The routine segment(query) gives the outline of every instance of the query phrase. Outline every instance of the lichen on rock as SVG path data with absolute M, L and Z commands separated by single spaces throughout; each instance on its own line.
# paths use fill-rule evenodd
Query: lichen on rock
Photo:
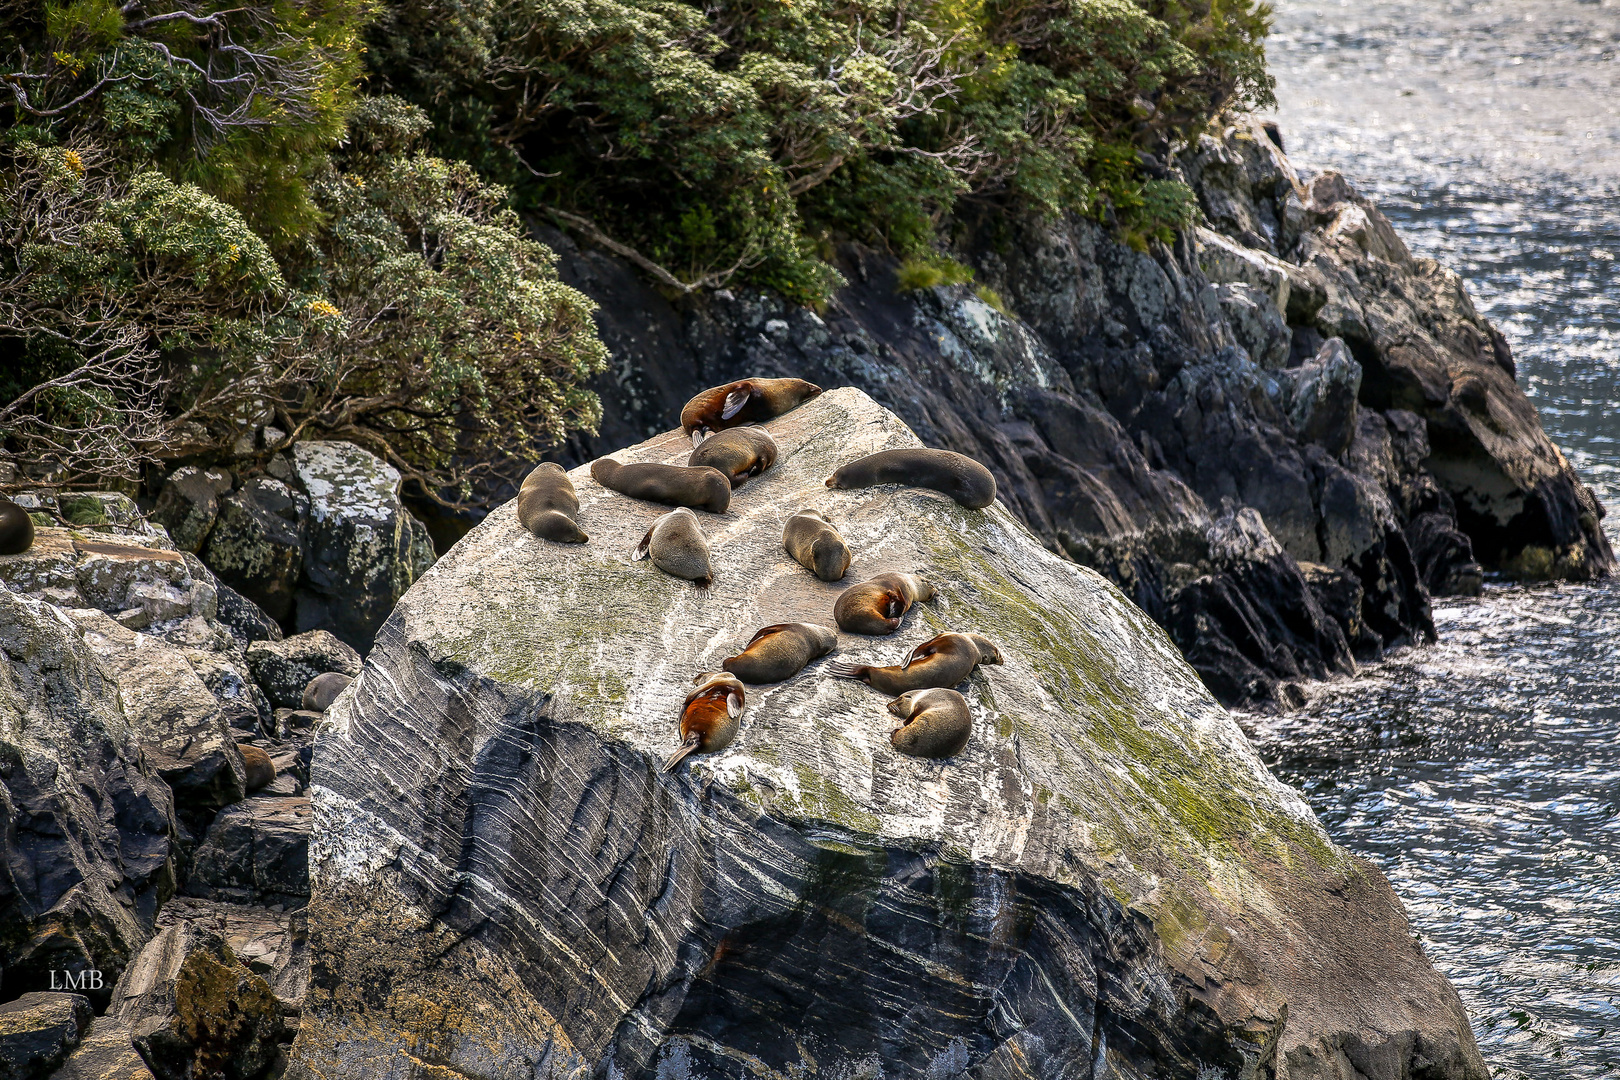
M 495 511 L 410 590 L 382 630 L 358 681 L 329 711 L 312 765 L 312 979 L 294 1067 L 320 1078 L 414 1075 L 417 1061 L 467 1077 L 566 1076 L 582 1069 L 649 1078 L 678 1059 L 694 1074 L 888 1075 L 1196 1077 L 1202 1068 L 1309 1078 L 1341 1075 L 1343 1059 L 1377 1080 L 1405 1074 L 1420 1054 L 1437 1078 L 1485 1075 L 1456 996 L 1423 956 L 1383 876 L 1331 844 L 1298 794 L 1275 781 L 1163 632 L 1103 578 L 1048 551 L 1000 504 L 973 512 L 925 490 L 885 487 L 835 493 L 821 481 L 851 457 L 918 442 L 903 423 L 857 390 L 835 390 L 768 424 L 782 451 L 777 466 L 738 491 L 727 514 L 702 516 L 718 575 L 705 593 L 628 557 L 661 508 L 609 492 L 574 470 L 588 546 L 550 545 L 519 528 L 511 505 Z M 940 590 L 889 639 L 840 634 L 841 659 L 892 662 L 917 641 L 947 629 L 986 633 L 1007 658 L 962 687 L 975 723 L 968 749 L 943 763 L 893 753 L 884 696 L 812 666 L 787 683 L 752 689 L 736 743 L 662 775 L 686 688 L 768 622 L 827 621 L 842 586 L 890 569 L 919 573 Z M 781 550 L 782 521 L 805 506 L 826 513 L 856 554 L 846 583 L 820 583 Z M 625 461 L 681 461 L 690 447 L 675 431 L 618 454 Z

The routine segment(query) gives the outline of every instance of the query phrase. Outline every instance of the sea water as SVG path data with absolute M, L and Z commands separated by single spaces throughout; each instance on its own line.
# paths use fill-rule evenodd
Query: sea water
M 1480 598 L 1435 601 L 1440 642 L 1370 667 L 1360 677 L 1316 688 L 1306 708 L 1289 716 L 1243 718 L 1277 775 L 1303 790 L 1336 840 L 1381 866 L 1401 896 L 1426 950 L 1459 991 L 1493 1075 L 1552 1079 L 1620 1076 L 1620 585 L 1522 586 L 1492 582 Z M 1341 171 L 1380 203 L 1417 254 L 1435 257 L 1464 275 L 1478 307 L 1510 339 L 1523 385 L 1548 431 L 1611 512 L 1604 525 L 1620 545 L 1620 0 L 1273 0 L 1278 14 L 1269 52 L 1280 104 L 1277 119 L 1290 156 L 1302 166 Z

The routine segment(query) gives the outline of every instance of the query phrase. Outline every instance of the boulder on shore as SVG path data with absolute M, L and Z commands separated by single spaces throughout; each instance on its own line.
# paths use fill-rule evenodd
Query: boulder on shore
M 975 512 L 917 488 L 831 492 L 822 480 L 851 457 L 918 442 L 903 423 L 858 391 L 840 388 L 770 423 L 781 460 L 739 492 L 727 514 L 701 516 L 718 570 L 713 589 L 701 592 L 628 555 L 663 508 L 608 492 L 574 470 L 589 546 L 550 545 L 519 528 L 512 504 L 495 511 L 411 589 L 385 625 L 358 681 L 328 712 L 314 759 L 310 984 L 291 1074 L 326 1080 L 417 1077 L 422 1066 L 466 1078 L 695 1075 L 944 1077 L 1239 1077 L 1483 1080 L 1486 1074 L 1458 998 L 1417 946 L 1399 902 L 1378 869 L 1332 845 L 1298 793 L 1277 782 L 1162 631 L 1101 577 L 1049 552 L 1000 504 Z M 884 695 L 812 667 L 788 683 L 750 688 L 740 736 L 728 750 L 661 773 L 687 688 L 769 622 L 827 621 L 841 588 L 888 569 L 917 572 L 940 590 L 887 639 L 839 634 L 838 659 L 893 662 L 920 639 L 949 629 L 989 635 L 1007 663 L 977 671 L 963 688 L 974 720 L 969 748 L 944 763 L 896 755 Z M 847 582 L 822 584 L 781 550 L 782 521 L 805 506 L 825 512 L 856 553 Z M 682 462 L 690 445 L 674 431 L 621 453 L 622 460 Z

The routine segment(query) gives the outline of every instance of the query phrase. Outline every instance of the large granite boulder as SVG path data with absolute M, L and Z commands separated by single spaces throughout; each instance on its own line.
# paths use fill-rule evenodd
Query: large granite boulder
M 149 937 L 157 909 L 176 889 L 178 853 L 170 791 L 142 755 L 138 730 L 127 713 L 117 685 L 63 611 L 34 597 L 0 589 L 0 963 L 8 993 L 51 989 L 51 972 L 69 972 L 79 981 L 95 970 L 100 987 L 87 986 L 85 992 L 102 1002 L 127 961 Z
M 221 579 L 280 623 L 292 619 L 296 587 L 303 564 L 304 521 L 309 504 L 303 494 L 275 477 L 258 476 L 222 497 L 216 521 L 201 552 L 202 558 Z
M 783 451 L 777 466 L 739 491 L 727 514 L 702 517 L 719 572 L 705 593 L 628 556 L 662 508 L 608 492 L 574 469 L 589 546 L 548 545 L 520 529 L 510 504 L 492 514 L 412 588 L 383 629 L 357 684 L 328 711 L 314 758 L 310 986 L 293 1062 L 298 1076 L 403 1078 L 434 1072 L 465 1077 L 760 1075 L 1188 1078 L 1230 1076 L 1484 1078 L 1486 1074 L 1456 995 L 1424 956 L 1389 885 L 1375 868 L 1332 845 L 1298 794 L 1274 780 L 1165 635 L 1103 578 L 1046 550 L 1002 504 L 974 512 L 916 488 L 831 492 L 822 482 L 844 460 L 918 440 L 894 415 L 849 389 L 832 391 L 768 425 Z M 981 631 L 999 644 L 1007 663 L 975 674 L 963 688 L 974 719 L 969 748 L 945 763 L 897 756 L 883 695 L 813 667 L 781 686 L 751 688 L 737 743 L 666 775 L 680 704 L 694 674 L 713 669 L 767 622 L 827 621 L 842 585 L 817 582 L 781 550 L 782 521 L 803 506 L 826 512 L 855 550 L 849 583 L 888 569 L 919 572 L 940 590 L 891 639 L 838 635 L 842 659 L 893 658 L 925 636 L 948 629 Z M 622 460 L 681 462 L 690 445 L 675 431 L 621 453 Z

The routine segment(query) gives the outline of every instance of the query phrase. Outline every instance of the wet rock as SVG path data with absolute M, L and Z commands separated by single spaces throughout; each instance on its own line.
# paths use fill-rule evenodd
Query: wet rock
M 1287 411 L 1295 429 L 1303 439 L 1321 446 L 1336 457 L 1348 448 L 1356 430 L 1358 397 L 1362 380 L 1362 370 L 1341 339 L 1331 338 L 1323 345 L 1314 358 L 1291 372 Z
M 0 1005 L 0 1076 L 8 1080 L 32 1080 L 49 1076 L 79 1043 L 82 1035 L 91 1024 L 93 1014 L 89 1001 L 81 995 L 62 993 L 32 993 Z
M 219 497 L 228 493 L 234 485 L 230 474 L 222 470 L 184 466 L 169 474 L 150 514 L 150 519 L 164 526 L 178 549 L 195 553 L 201 550 L 219 514 Z
M 1337 622 L 1352 653 L 1359 660 L 1375 660 L 1381 657 L 1384 647 L 1383 639 L 1368 629 L 1361 614 L 1366 594 L 1357 576 L 1345 570 L 1309 561 L 1298 563 L 1301 574 L 1322 611 Z
M 147 760 L 174 792 L 177 808 L 194 817 L 241 800 L 245 793 L 245 769 L 229 722 L 215 697 L 188 662 L 184 653 L 156 636 L 130 630 L 98 611 L 79 609 L 68 613 L 89 647 L 116 678 L 128 720 Z
M 292 616 L 295 590 L 304 561 L 302 519 L 308 503 L 303 494 L 274 477 L 262 476 L 249 479 L 240 489 L 220 499 L 218 519 L 200 556 L 219 579 L 261 608 L 273 620 L 286 623 Z
M 315 677 L 325 672 L 335 672 L 353 678 L 361 672 L 361 659 L 354 649 L 326 630 L 312 630 L 279 640 L 254 642 L 247 650 L 246 659 L 255 680 L 275 708 L 299 709 L 304 690 Z
M 236 903 L 301 907 L 309 896 L 308 848 L 312 826 L 309 798 L 260 795 L 220 811 L 196 853 L 185 890 L 187 895 Z
M 62 611 L 33 597 L 0 589 L 0 815 L 0 961 L 9 993 L 49 989 L 51 971 L 100 971 L 104 986 L 87 990 L 99 1003 L 127 961 L 148 938 L 158 906 L 176 890 L 177 840 L 170 792 L 143 756 L 118 686 Z
M 1326 1075 L 1348 1045 L 1372 1080 L 1410 1075 L 1481 1080 L 1486 1074 L 1458 999 L 1425 958 L 1381 873 L 1330 844 L 1298 794 L 1276 782 L 1162 632 L 1103 579 L 1047 551 L 1003 505 L 971 512 L 921 489 L 827 490 L 821 480 L 851 456 L 918 442 L 907 426 L 852 389 L 835 389 L 769 424 L 783 455 L 712 524 L 721 571 L 707 596 L 623 556 L 660 512 L 575 477 L 591 545 L 562 551 L 525 533 L 509 504 L 490 515 L 399 603 L 357 681 L 324 718 L 312 781 L 311 979 L 294 1065 L 327 1080 L 408 1072 L 420 1060 L 457 1075 L 608 1074 L 649 1079 L 668 1069 L 723 1076 L 744 1062 L 763 1074 L 1057 1076 Z M 824 620 L 840 588 L 814 580 L 781 551 L 781 520 L 804 505 L 827 513 L 855 550 L 852 575 L 903 566 L 937 585 L 939 596 L 912 609 L 894 647 L 951 628 L 986 633 L 1007 658 L 965 685 L 974 725 L 968 749 L 944 764 L 894 755 L 881 695 L 814 670 L 750 697 L 735 744 L 669 774 L 659 771 L 688 682 L 767 621 Z M 1261 559 L 1259 519 L 1251 514 L 1208 540 L 1217 559 Z M 677 430 L 624 452 L 628 460 L 683 461 L 690 447 Z M 850 636 L 838 647 L 851 660 L 886 648 Z
M 153 1080 L 152 1074 L 134 1047 L 128 1029 L 114 1020 L 104 1017 L 95 1020 L 76 1048 L 56 1072 L 50 1074 L 50 1080 Z
M 156 936 L 130 965 L 115 987 L 107 1015 L 128 1028 L 132 1041 L 158 1080 L 185 1080 L 199 1076 L 225 1076 L 246 1079 L 262 1076 L 275 1060 L 286 1033 L 283 1011 L 267 980 L 246 965 L 231 946 L 227 921 L 211 911 L 194 918 L 199 909 L 171 904 Z
M 298 482 L 310 499 L 303 578 L 297 594 L 296 624 L 299 631 L 327 630 L 357 649 L 367 649 L 375 632 L 410 585 L 432 562 L 432 544 L 425 527 L 408 513 L 398 495 L 400 476 L 394 468 L 366 451 L 349 443 L 309 441 L 292 446 L 292 464 Z

